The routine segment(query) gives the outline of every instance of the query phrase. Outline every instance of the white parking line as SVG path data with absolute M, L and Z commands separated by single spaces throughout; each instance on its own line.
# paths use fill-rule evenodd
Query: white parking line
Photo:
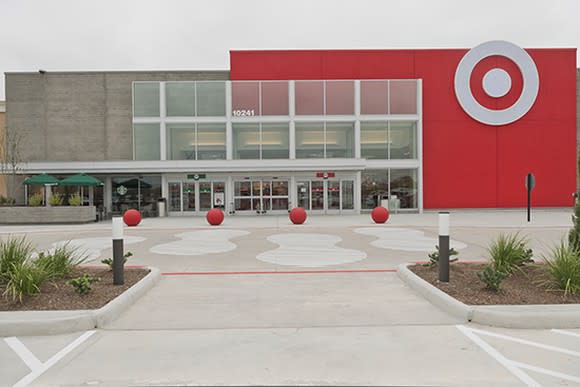
M 4 340 L 8 345 L 24 362 L 30 369 L 32 371 L 34 371 L 42 366 L 42 362 L 17 338 L 15 337 L 9 337 L 4 339 Z
M 481 330 L 474 328 L 469 328 L 472 332 L 480 334 L 498 338 L 522 344 L 539 348 L 555 352 L 557 352 L 577 357 L 580 357 L 580 352 L 570 350 L 554 346 L 543 344 L 521 339 L 509 336 L 491 332 Z
M 474 329 L 459 325 L 456 325 L 457 329 L 470 339 L 491 356 L 515 376 L 528 386 L 541 387 L 541 385 L 520 369 L 514 365 L 514 363 L 508 359 L 476 335 L 474 333 Z
M 518 367 L 539 373 L 570 381 L 580 383 L 580 378 L 566 374 L 554 371 L 549 370 L 544 368 L 533 366 L 525 363 L 521 363 L 516 361 L 511 361 L 512 364 Z
M 550 330 L 555 333 L 566 335 L 567 335 L 580 338 L 580 334 L 578 333 L 567 331 L 565 330 L 555 329 Z
M 5 340 L 21 359 L 31 368 L 32 372 L 16 383 L 13 387 L 24 387 L 28 385 L 55 364 L 94 334 L 96 331 L 87 331 L 60 351 L 54 355 L 44 363 L 40 363 L 36 357 L 15 337 L 9 338 Z M 10 342 L 17 345 L 14 346 L 10 345 Z M 38 363 L 34 363 L 34 358 Z M 8 339 L 14 339 L 9 342 Z

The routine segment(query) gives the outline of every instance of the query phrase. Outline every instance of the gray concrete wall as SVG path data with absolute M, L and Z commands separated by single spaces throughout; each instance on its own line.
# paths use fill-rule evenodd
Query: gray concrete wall
M 229 71 L 152 71 L 150 72 L 47 72 L 43 74 L 35 73 L 6 73 L 6 128 L 19 131 L 24 135 L 23 160 L 30 161 L 77 161 L 132 160 L 132 81 L 229 80 Z
M 53 223 L 57 224 L 72 223 L 83 223 L 94 222 L 96 219 L 96 208 L 92 206 L 77 207 L 73 206 L 60 206 L 56 207 L 0 207 L 0 224 L 46 224 Z

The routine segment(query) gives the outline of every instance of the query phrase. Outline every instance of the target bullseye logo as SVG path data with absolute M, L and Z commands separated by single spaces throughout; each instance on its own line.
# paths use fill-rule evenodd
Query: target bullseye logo
M 467 52 L 460 62 L 456 70 L 454 84 L 457 100 L 467 114 L 477 121 L 494 126 L 509 124 L 516 121 L 525 115 L 532 107 L 536 99 L 539 88 L 539 78 L 537 69 L 534 62 L 527 52 L 513 43 L 502 41 L 490 41 L 477 46 Z M 474 96 L 470 84 L 470 79 L 473 71 L 477 64 L 489 56 L 502 56 L 514 62 L 520 71 L 523 79 L 523 86 L 520 96 L 514 104 L 502 110 L 494 110 L 481 105 Z M 482 82 L 482 86 L 485 93 L 492 98 L 500 98 L 508 94 L 512 87 L 512 79 L 508 72 L 500 68 L 493 68 L 484 75 Z

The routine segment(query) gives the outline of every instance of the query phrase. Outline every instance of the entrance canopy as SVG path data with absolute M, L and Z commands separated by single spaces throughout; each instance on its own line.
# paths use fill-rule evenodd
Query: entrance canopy
M 91 176 L 84 173 L 80 173 L 66 178 L 60 181 L 60 185 L 67 186 L 90 186 L 103 185 L 103 182 L 96 178 Z
M 25 186 L 26 185 L 58 185 L 60 184 L 60 180 L 52 176 L 45 173 L 41 173 L 43 174 L 36 175 L 29 178 L 24 181 Z

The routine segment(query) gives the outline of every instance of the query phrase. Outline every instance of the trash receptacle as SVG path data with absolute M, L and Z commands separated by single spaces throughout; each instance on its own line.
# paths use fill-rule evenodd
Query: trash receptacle
M 380 198 L 380 206 L 385 208 L 389 209 L 389 200 L 387 195 L 382 195 Z
M 166 198 L 158 198 L 157 206 L 158 208 L 158 216 L 161 217 L 165 217 L 166 215 Z

